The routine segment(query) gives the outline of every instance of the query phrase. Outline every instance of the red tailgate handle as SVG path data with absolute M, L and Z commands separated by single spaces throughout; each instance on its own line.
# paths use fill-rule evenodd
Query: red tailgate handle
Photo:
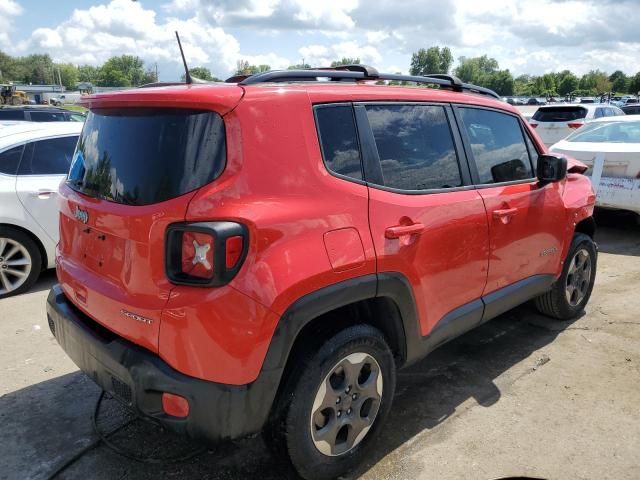
M 513 216 L 517 213 L 518 209 L 516 208 L 511 208 L 507 209 L 501 209 L 493 211 L 493 218 L 497 220 L 501 220 L 503 224 L 508 224 Z
M 410 235 L 417 235 L 423 233 L 425 226 L 421 223 L 415 223 L 411 225 L 401 225 L 389 227 L 385 230 L 385 237 L 389 239 L 397 239 L 403 236 Z

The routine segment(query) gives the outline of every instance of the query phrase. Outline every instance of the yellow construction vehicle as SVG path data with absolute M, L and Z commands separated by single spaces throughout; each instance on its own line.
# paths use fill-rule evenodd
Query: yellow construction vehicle
M 0 87 L 0 104 L 11 105 L 20 105 L 29 103 L 27 95 L 24 91 L 16 90 L 16 86 L 9 84 L 2 84 Z

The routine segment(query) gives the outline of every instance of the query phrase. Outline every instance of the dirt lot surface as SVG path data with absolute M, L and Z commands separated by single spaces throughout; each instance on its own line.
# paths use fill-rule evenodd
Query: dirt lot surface
M 369 464 L 354 476 L 366 479 L 492 479 L 509 476 L 526 476 L 551 479 L 640 479 L 640 228 L 619 226 L 625 222 L 608 219 L 614 226 L 601 227 L 597 238 L 600 248 L 597 284 L 585 315 L 572 322 L 559 322 L 543 317 L 527 305 L 506 314 L 447 345 L 410 369 L 401 371 L 393 411 Z M 64 355 L 48 330 L 44 306 L 47 291 L 56 279 L 48 272 L 32 293 L 0 301 L 0 479 L 46 479 L 61 465 L 87 447 L 95 444 L 55 478 L 73 479 L 204 479 L 287 478 L 286 470 L 271 459 L 259 437 L 217 447 L 185 462 L 172 464 L 144 464 L 118 456 L 103 444 L 98 444 L 90 419 L 100 391 Z M 199 447 L 136 418 L 109 439 L 118 447 L 134 454 L 159 458 L 188 453 Z M 132 419 L 114 400 L 106 399 L 98 419 L 99 428 L 108 432 Z

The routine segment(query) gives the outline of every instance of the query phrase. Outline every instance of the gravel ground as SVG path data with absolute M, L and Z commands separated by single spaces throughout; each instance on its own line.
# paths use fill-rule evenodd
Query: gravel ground
M 601 227 L 597 238 L 600 248 L 597 284 L 585 314 L 573 322 L 557 322 L 539 315 L 528 304 L 516 309 L 446 345 L 421 362 L 400 374 L 393 412 L 370 460 L 356 476 L 366 479 L 492 479 L 510 476 L 526 476 L 551 479 L 640 479 L 640 293 L 640 228 L 629 226 L 629 219 L 603 218 L 609 226 Z M 290 478 L 285 468 L 273 462 L 259 437 L 222 445 L 185 462 L 170 464 L 139 463 L 119 456 L 97 441 L 90 419 L 100 392 L 63 353 L 47 329 L 44 305 L 48 289 L 56 280 L 49 271 L 31 293 L 0 301 L 0 479 L 43 479 L 81 450 L 95 444 L 57 477 L 67 479 L 141 479 L 164 478 L 199 479 Z M 189 454 L 200 447 L 137 418 L 109 439 L 130 453 L 158 458 Z M 108 432 L 133 419 L 114 400 L 106 399 L 97 421 L 101 430 Z

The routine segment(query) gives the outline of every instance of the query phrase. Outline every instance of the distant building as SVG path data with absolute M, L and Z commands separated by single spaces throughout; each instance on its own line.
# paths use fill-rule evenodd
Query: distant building
M 48 93 L 60 94 L 66 90 L 64 86 L 56 85 L 53 84 L 49 85 L 38 85 L 18 84 L 14 84 L 17 90 L 24 91 L 30 100 L 34 101 L 38 104 L 42 103 L 45 98 L 43 94 Z

